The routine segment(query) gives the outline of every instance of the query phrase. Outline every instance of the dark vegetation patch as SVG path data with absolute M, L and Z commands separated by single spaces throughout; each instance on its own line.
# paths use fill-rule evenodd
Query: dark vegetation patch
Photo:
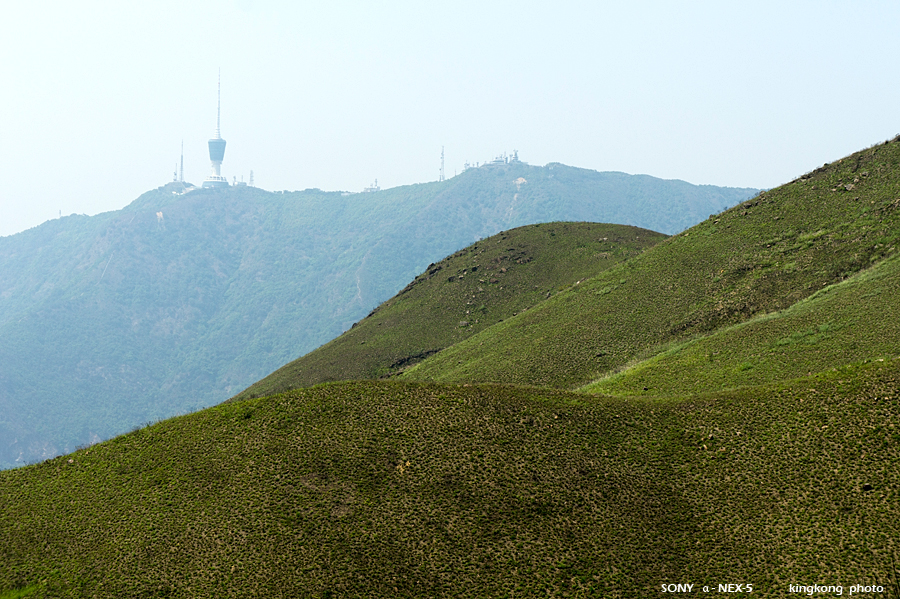
M 403 368 L 407 366 L 418 362 L 440 351 L 441 350 L 436 349 L 434 350 L 428 350 L 409 356 L 401 358 L 390 364 L 389 369 L 391 371 Z M 388 374 L 384 376 L 390 376 L 390 372 Z

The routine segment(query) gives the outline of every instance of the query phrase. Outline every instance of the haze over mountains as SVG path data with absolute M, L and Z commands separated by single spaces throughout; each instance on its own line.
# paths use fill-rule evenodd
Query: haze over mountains
M 674 235 L 636 247 L 646 233 L 624 226 L 556 223 L 519 228 L 482 240 L 424 268 L 401 292 L 339 338 L 267 377 L 234 401 L 165 421 L 33 466 L 0 472 L 0 597 L 133 596 L 532 596 L 649 597 L 667 583 L 775 598 L 804 592 L 813 581 L 841 588 L 833 593 L 888 597 L 900 593 L 896 568 L 900 520 L 900 347 L 895 339 L 900 232 L 900 137 L 828 164 Z M 598 259 L 595 275 L 537 266 L 588 253 Z M 506 283 L 529 292 L 526 306 L 499 292 Z M 490 324 L 474 331 L 456 319 L 460 309 Z M 306 372 L 325 366 L 328 379 L 357 379 L 315 385 Z M 424 342 L 447 348 L 403 361 Z M 434 320 L 438 331 L 422 336 L 416 324 Z M 548 291 L 547 272 L 563 273 Z M 396 380 L 369 380 L 386 373 Z
M 313 191 L 274 193 L 248 187 L 175 194 L 172 184 L 145 194 L 121 210 L 91 217 L 69 216 L 0 240 L 0 466 L 10 467 L 52 456 L 164 417 L 193 410 L 225 399 L 278 367 L 340 334 L 434 262 L 478 239 L 519 225 L 560 220 L 616 222 L 673 234 L 754 194 L 757 190 L 720 188 L 618 173 L 602 173 L 553 164 L 543 167 L 515 163 L 471 169 L 445 182 L 409 186 L 364 194 Z

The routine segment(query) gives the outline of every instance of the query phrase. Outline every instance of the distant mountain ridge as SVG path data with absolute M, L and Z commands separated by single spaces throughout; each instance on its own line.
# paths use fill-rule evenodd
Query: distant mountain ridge
M 719 188 L 617 173 L 602 173 L 555 164 L 539 167 L 519 163 L 471 169 L 452 179 L 361 194 L 309 190 L 278 194 L 247 186 L 174 195 L 172 184 L 144 194 L 122 210 L 91 216 L 69 216 L 0 240 L 0 466 L 7 467 L 43 458 L 128 430 L 136 425 L 219 402 L 278 367 L 333 338 L 407 284 L 428 265 L 476 240 L 521 225 L 562 220 L 614 222 L 674 233 L 757 193 L 752 189 Z

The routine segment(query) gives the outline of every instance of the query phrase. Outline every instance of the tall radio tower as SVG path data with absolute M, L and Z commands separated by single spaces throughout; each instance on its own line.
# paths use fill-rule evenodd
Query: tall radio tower
M 182 139 L 181 148 L 181 152 L 180 169 L 179 182 L 184 182 L 183 167 L 183 141 Z
M 224 157 L 226 141 L 221 138 L 220 128 L 221 88 L 221 72 L 219 69 L 218 99 L 217 106 L 217 123 L 215 137 L 208 141 L 209 153 L 212 166 L 212 172 L 203 183 L 201 187 L 225 187 L 229 186 L 227 179 L 221 175 L 221 165 Z
M 444 181 L 445 177 L 444 172 L 445 174 L 444 165 L 444 146 L 442 146 L 441 159 L 441 163 L 439 181 Z

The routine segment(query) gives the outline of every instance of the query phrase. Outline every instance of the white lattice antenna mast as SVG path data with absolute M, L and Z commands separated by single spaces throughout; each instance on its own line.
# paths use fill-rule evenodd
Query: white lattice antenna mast
M 444 159 L 444 146 L 442 146 L 441 159 L 440 176 L 439 180 L 443 181 L 445 180 Z
M 183 168 L 183 141 L 182 139 L 181 148 L 181 152 L 180 169 L 179 182 L 183 182 L 184 181 Z
M 217 100 L 217 120 L 216 135 L 216 139 L 221 139 L 220 130 L 220 119 L 221 97 L 221 69 L 219 69 L 218 83 Z

